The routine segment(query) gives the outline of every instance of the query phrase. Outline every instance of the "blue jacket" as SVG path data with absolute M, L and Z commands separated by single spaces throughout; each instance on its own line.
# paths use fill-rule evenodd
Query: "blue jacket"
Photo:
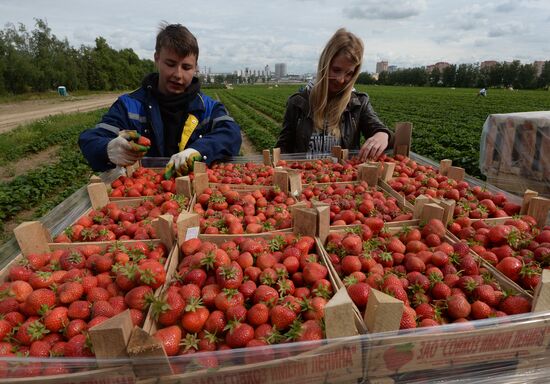
M 152 157 L 170 157 L 174 153 L 164 153 L 164 129 L 159 107 L 157 100 L 153 97 L 151 91 L 142 87 L 134 92 L 120 96 L 96 126 L 81 133 L 79 139 L 79 145 L 84 156 L 94 171 L 105 171 L 116 166 L 110 162 L 107 153 L 107 145 L 112 139 L 116 138 L 120 130 L 135 130 L 150 139 L 152 143 L 151 147 L 145 156 Z M 235 156 L 239 154 L 242 139 L 239 125 L 228 114 L 223 104 L 200 92 L 188 107 L 188 113 L 194 115 L 200 121 L 187 142 L 186 148 L 192 148 L 200 152 L 207 164 L 231 156 Z

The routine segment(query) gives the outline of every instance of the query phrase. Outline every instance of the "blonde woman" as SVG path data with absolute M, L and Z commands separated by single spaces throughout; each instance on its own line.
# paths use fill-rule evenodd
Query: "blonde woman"
M 308 84 L 304 90 L 293 95 L 288 100 L 282 129 L 276 145 L 284 153 L 306 152 L 311 153 L 327 153 L 336 144 L 348 149 L 359 149 L 360 160 L 377 159 L 388 146 L 392 137 L 390 130 L 382 123 L 372 108 L 368 95 L 354 90 L 354 84 L 359 75 L 363 54 L 363 43 L 358 37 L 342 28 L 336 31 L 324 48 L 319 60 L 316 82 Z M 365 137 L 365 142 L 360 146 L 360 136 Z

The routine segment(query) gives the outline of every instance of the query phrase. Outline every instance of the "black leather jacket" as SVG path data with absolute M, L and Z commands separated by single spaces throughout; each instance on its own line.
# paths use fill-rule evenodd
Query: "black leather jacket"
M 386 132 L 389 136 L 389 142 L 388 149 L 393 145 L 393 134 L 380 120 L 373 109 L 368 96 L 366 93 L 352 92 L 351 98 L 342 116 L 340 127 L 341 131 L 341 141 L 340 145 L 345 149 L 356 150 L 360 148 L 360 134 L 365 138 L 368 138 L 378 132 Z M 278 139 L 276 146 L 280 148 L 282 153 L 289 153 L 308 152 L 309 148 L 309 144 L 313 131 L 313 122 L 311 114 L 309 112 L 309 90 L 306 89 L 289 97 L 283 123 L 283 127 Z

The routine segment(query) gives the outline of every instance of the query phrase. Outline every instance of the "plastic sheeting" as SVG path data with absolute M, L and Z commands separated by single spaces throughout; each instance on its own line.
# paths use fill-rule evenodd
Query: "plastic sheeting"
M 484 124 L 480 144 L 480 171 L 487 176 L 488 181 L 506 190 L 517 193 L 523 191 L 528 188 L 536 191 L 544 195 L 550 195 L 550 111 L 532 112 L 489 115 Z

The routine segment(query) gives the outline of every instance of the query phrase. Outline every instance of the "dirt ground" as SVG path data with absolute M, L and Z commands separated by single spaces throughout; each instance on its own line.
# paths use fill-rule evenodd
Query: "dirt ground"
M 35 100 L 31 100 L 13 103 L 0 104 L 0 133 L 6 132 L 22 124 L 31 122 L 44 117 L 64 113 L 81 112 L 85 112 L 109 106 L 114 102 L 120 93 L 107 94 L 91 95 L 75 97 L 70 96 L 51 99 Z

